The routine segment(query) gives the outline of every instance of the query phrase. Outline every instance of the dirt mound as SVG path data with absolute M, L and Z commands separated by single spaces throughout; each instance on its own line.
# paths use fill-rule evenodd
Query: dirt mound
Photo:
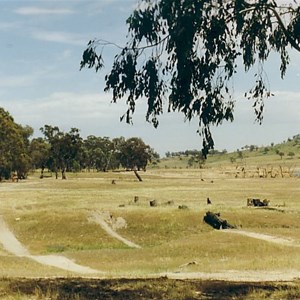
M 109 212 L 102 212 L 94 211 L 96 212 L 92 212 L 88 219 L 89 219 L 89 221 L 95 222 L 100 225 L 103 230 L 112 237 L 117 239 L 126 245 L 133 248 L 141 248 L 140 246 L 125 238 L 118 234 L 115 230 L 121 228 L 127 227 L 127 223 L 124 219 L 119 217 L 115 219 Z

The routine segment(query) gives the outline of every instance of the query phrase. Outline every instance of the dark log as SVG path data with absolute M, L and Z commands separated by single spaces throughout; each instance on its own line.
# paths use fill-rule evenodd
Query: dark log
M 267 206 L 269 205 L 269 201 L 266 199 L 265 198 L 262 202 L 260 199 L 254 198 L 248 198 L 247 201 L 247 206 L 253 206 L 258 207 Z
M 203 220 L 208 224 L 214 228 L 217 229 L 229 229 L 236 228 L 236 227 L 228 223 L 227 220 L 222 220 L 224 219 L 220 218 L 220 213 L 215 213 L 208 211 L 204 217 Z

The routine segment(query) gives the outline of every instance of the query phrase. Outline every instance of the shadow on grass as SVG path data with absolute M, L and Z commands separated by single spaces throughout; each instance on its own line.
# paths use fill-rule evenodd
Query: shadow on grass
M 10 296 L 13 295 L 35 296 L 35 299 L 103 299 L 112 299 L 116 300 L 125 299 L 139 300 L 144 299 L 201 299 L 205 300 L 210 299 L 242 299 L 257 299 L 257 294 L 262 299 L 298 299 L 300 282 L 287 283 L 281 282 L 266 282 L 262 283 L 250 282 L 237 282 L 190 280 L 175 280 L 162 277 L 153 279 L 96 279 L 72 278 L 32 279 L 16 278 L 18 279 L 3 278 L 1 281 L 0 299 L 2 295 Z

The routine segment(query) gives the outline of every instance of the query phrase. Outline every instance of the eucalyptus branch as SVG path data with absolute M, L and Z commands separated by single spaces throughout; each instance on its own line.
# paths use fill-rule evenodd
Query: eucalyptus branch
M 122 50 L 123 48 L 123 47 L 118 45 L 118 44 L 108 41 L 101 39 L 96 39 L 98 40 L 94 40 L 93 43 L 95 44 L 97 43 L 98 45 L 105 46 L 110 46 L 108 45 L 114 46 Z
M 125 98 L 129 108 L 123 117 L 129 122 L 134 112 L 136 100 L 145 97 L 148 101 L 146 119 L 151 120 L 154 126 L 158 125 L 157 116 L 162 113 L 162 99 L 168 95 L 168 111 L 181 111 L 188 120 L 199 116 L 199 131 L 203 138 L 203 152 L 205 156 L 214 146 L 210 126 L 222 124 L 225 120 L 232 121 L 234 104 L 232 94 L 235 87 L 230 88 L 237 70 L 238 56 L 244 57 L 241 62 L 247 71 L 259 62 L 254 87 L 245 93 L 246 97 L 254 100 L 254 107 L 257 118 L 260 122 L 263 116 L 264 100 L 271 96 L 269 84 L 262 65 L 268 58 L 271 51 L 278 52 L 281 56 L 281 77 L 284 77 L 289 61 L 288 48 L 291 47 L 300 52 L 299 34 L 297 29 L 299 25 L 300 11 L 296 6 L 278 6 L 276 0 L 262 0 L 258 1 L 248 0 L 239 1 L 225 0 L 196 1 L 184 0 L 140 0 L 141 6 L 130 18 L 127 40 L 124 47 L 112 42 L 100 39 L 89 42 L 88 47 L 83 54 L 82 67 L 101 69 L 103 65 L 102 52 L 99 56 L 95 53 L 111 45 L 121 50 L 115 58 L 111 71 L 106 77 L 105 91 L 112 89 L 114 102 L 121 98 Z
M 295 48 L 299 53 L 300 51 L 300 47 L 292 37 L 289 32 L 286 28 L 282 21 L 282 20 L 278 13 L 275 9 L 270 7 L 270 9 L 274 14 L 277 20 L 279 25 L 283 31 L 286 37 L 294 49 Z
M 121 46 L 115 43 L 107 41 L 102 39 L 94 40 L 94 43 L 96 43 L 102 46 L 110 46 L 108 45 L 114 46 L 122 50 L 126 48 L 128 50 L 137 51 L 135 50 L 141 51 L 158 46 L 166 41 L 170 36 L 171 35 L 166 35 L 164 38 L 153 44 L 148 45 L 144 46 L 136 47 L 127 47 Z

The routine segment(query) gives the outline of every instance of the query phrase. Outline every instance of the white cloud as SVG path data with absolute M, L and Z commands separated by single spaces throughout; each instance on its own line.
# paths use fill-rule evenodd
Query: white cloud
M 32 32 L 32 37 L 38 40 L 50 42 L 62 43 L 81 46 L 85 46 L 87 42 L 87 41 L 86 37 L 75 34 L 73 34 L 68 32 L 56 31 L 36 30 Z
M 19 23 L 15 22 L 0 22 L 0 30 L 3 31 L 8 31 L 12 29 L 18 28 L 19 27 Z
M 6 76 L 1 76 L 0 74 L 0 87 L 3 88 L 13 88 L 31 85 L 34 79 L 34 76 Z
M 22 15 L 30 16 L 31 15 L 63 15 L 72 14 L 75 12 L 69 9 L 59 8 L 51 8 L 33 7 L 28 6 L 26 7 L 21 7 L 15 10 L 15 13 Z
M 300 113 L 300 92 L 280 91 L 274 91 L 275 96 L 265 101 L 264 114 L 264 118 L 261 125 L 254 121 L 255 119 L 255 115 L 251 103 L 245 99 L 237 102 L 235 113 L 235 120 L 231 123 L 225 123 L 220 127 L 213 129 L 217 149 L 225 148 L 230 150 L 234 150 L 242 146 L 252 144 L 261 146 L 262 145 L 267 145 L 273 142 L 278 143 L 296 134 L 300 133 Z
M 114 7 L 115 12 L 116 11 L 129 13 L 128 12 L 129 9 L 130 14 L 134 8 L 133 2 L 136 1 L 128 0 L 105 0 L 97 1 L 91 0 L 93 1 L 89 1 L 85 0 L 83 8 L 85 13 L 92 16 L 99 14 L 103 14 L 106 10 L 107 7 Z
M 48 80 L 54 78 L 59 80 L 65 75 L 61 73 L 57 73 L 57 68 L 53 65 L 48 65 L 42 68 L 32 69 L 28 72 L 25 69 L 19 72 L 18 75 L 9 75 L 4 72 L 0 72 L 0 93 L 9 95 L 11 92 L 11 88 L 28 87 L 36 86 L 35 88 L 40 85 L 41 80 Z M 20 66 L 24 63 L 21 59 L 18 63 Z M 19 94 L 19 90 L 15 90 L 14 95 Z M 33 62 L 36 64 L 38 62 Z
M 157 130 L 145 121 L 145 114 L 146 110 L 144 101 L 139 104 L 133 117 L 133 127 L 119 122 L 119 118 L 126 110 L 126 105 L 123 100 L 116 104 L 110 104 L 111 95 L 104 93 L 55 92 L 43 98 L 10 100 L 2 103 L 0 102 L 0 106 L 9 111 L 16 121 L 23 125 L 27 124 L 35 129 L 35 135 L 41 135 L 38 129 L 46 124 L 59 127 L 62 131 L 69 131 L 72 126 L 79 129 L 83 137 L 90 135 L 115 137 L 122 136 L 128 137 L 133 136 L 139 136 L 156 150 L 163 154 L 167 151 L 176 151 L 201 148 L 201 140 L 196 132 L 198 124 L 196 119 L 191 122 L 184 122 L 183 114 L 177 113 L 166 114 L 160 118 L 160 125 Z M 266 102 L 265 118 L 261 126 L 254 122 L 254 113 L 250 102 L 246 100 L 237 103 L 236 118 L 233 123 L 226 122 L 217 128 L 212 128 L 217 150 L 223 149 L 234 150 L 247 144 L 264 145 L 280 142 L 296 134 L 300 133 L 299 129 L 300 117 L 299 113 L 300 105 L 300 93 L 287 92 L 276 92 L 277 96 Z
M 89 135 L 116 137 L 122 136 L 127 137 L 137 136 L 142 138 L 145 142 L 153 147 L 162 154 L 175 148 L 179 150 L 200 147 L 200 140 L 196 132 L 197 127 L 191 124 L 183 122 L 183 116 L 177 113 L 167 114 L 161 118 L 161 124 L 158 129 L 154 129 L 153 126 L 145 121 L 145 114 L 146 110 L 144 102 L 138 104 L 133 119 L 133 125 L 129 125 L 124 122 L 120 122 L 120 118 L 125 112 L 127 107 L 123 100 L 115 104 L 111 104 L 111 95 L 104 93 L 85 93 L 63 92 L 56 92 L 46 97 L 38 99 L 11 99 L 8 101 L 0 101 L 0 105 L 11 114 L 17 123 L 24 125 L 28 125 L 34 128 L 35 136 L 42 136 L 39 129 L 46 124 L 59 127 L 62 131 L 68 131 L 73 127 L 78 128 L 83 138 Z
M 100 93 L 104 82 L 103 76 L 109 71 L 110 61 L 115 53 L 115 49 L 110 47 L 105 48 L 106 69 L 97 75 L 91 70 L 78 72 L 81 55 L 89 39 L 99 37 L 124 45 L 127 30 L 124 22 L 130 14 L 137 0 L 52 0 L 34 1 L 22 0 L 18 2 L 9 0 L 1 1 L 7 6 L 0 23 L 0 31 L 3 44 L 1 48 L 2 57 L 0 77 L 0 106 L 9 111 L 18 123 L 34 127 L 36 134 L 39 134 L 39 128 L 46 124 L 57 125 L 62 130 L 68 131 L 72 126 L 80 129 L 83 136 L 93 134 L 99 136 L 139 136 L 161 153 L 171 151 L 201 148 L 201 141 L 196 132 L 198 125 L 197 119 L 184 123 L 183 114 L 172 113 L 161 116 L 157 131 L 145 121 L 145 101 L 140 101 L 133 119 L 133 127 L 119 122 L 119 118 L 126 110 L 125 100 L 115 104 L 110 104 L 111 94 Z M 285 81 L 275 80 L 275 74 L 279 78 L 279 73 L 273 66 L 279 67 L 277 55 L 275 65 L 271 59 L 268 73 L 272 90 L 277 96 L 266 101 L 264 120 L 262 127 L 254 122 L 255 117 L 251 102 L 246 100 L 237 102 L 235 120 L 232 124 L 225 122 L 217 130 L 213 129 L 217 149 L 235 149 L 247 144 L 264 144 L 283 140 L 299 132 L 300 116 L 300 96 L 298 84 L 300 71 L 297 54 L 294 50 Z M 252 85 L 253 78 L 241 76 L 236 78 L 236 87 L 242 82 L 241 89 Z M 278 92 L 273 89 L 286 90 Z M 236 88 L 235 93 L 240 94 Z M 15 10 L 17 4 L 19 9 Z
M 115 115 L 116 120 L 121 113 L 122 109 L 121 105 L 114 105 L 110 104 L 110 96 L 105 94 L 91 93 L 89 94 L 85 93 L 61 92 L 55 92 L 46 97 L 38 99 L 22 99 L 14 100 L 12 99 L 4 105 L 0 102 L 0 106 L 4 107 L 17 119 L 19 123 L 26 124 L 33 121 L 36 124 L 47 124 L 57 125 L 68 122 L 67 123 L 74 127 L 77 122 L 84 124 L 84 122 L 99 120 L 107 120 Z
M 300 107 L 300 92 L 286 91 L 274 91 L 275 97 L 271 98 L 266 104 L 266 109 L 267 117 L 271 119 L 275 122 L 282 124 L 288 124 L 292 122 L 298 121 L 300 125 L 300 113 L 299 115 Z
M 71 57 L 72 53 L 72 51 L 68 49 L 66 50 L 64 50 L 61 56 L 58 57 L 61 58 L 63 60 L 67 58 Z

